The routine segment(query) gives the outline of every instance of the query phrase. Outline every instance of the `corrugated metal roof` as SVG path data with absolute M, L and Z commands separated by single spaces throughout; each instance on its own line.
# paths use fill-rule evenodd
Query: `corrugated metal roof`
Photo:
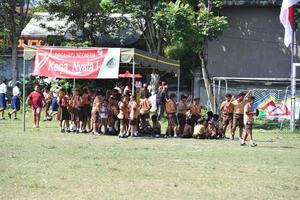
M 231 6 L 277 6 L 281 5 L 282 1 L 283 0 L 224 0 L 224 5 Z

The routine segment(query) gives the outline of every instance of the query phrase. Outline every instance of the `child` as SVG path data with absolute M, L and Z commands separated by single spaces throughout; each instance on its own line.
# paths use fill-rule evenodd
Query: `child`
M 212 111 L 208 111 L 207 113 L 206 124 L 206 128 L 208 126 L 208 122 L 211 121 L 211 120 L 213 116 L 213 112 Z
M 43 122 L 44 121 L 50 120 L 49 121 L 52 119 L 50 114 L 49 112 L 51 104 L 52 97 L 51 94 L 50 90 L 47 86 L 46 88 L 45 86 L 43 94 L 45 99 L 45 103 L 46 101 L 44 108 L 45 106 L 45 114 Z
M 201 107 L 200 98 L 194 98 L 191 106 L 190 109 L 191 118 L 192 122 L 191 122 L 193 127 L 194 125 L 195 127 L 196 122 L 197 124 L 198 119 L 200 119 L 201 115 L 200 117 L 201 111 Z
M 156 115 L 152 115 L 151 120 L 152 120 L 153 136 L 158 137 L 160 137 L 161 133 L 161 125 L 159 121 L 158 120 L 158 116 Z
M 100 91 L 97 91 L 93 101 L 91 115 L 91 121 L 93 130 L 93 134 L 98 135 L 99 135 L 99 129 L 98 131 L 99 125 L 99 121 L 100 115 L 99 117 L 100 106 L 103 100 L 102 99 Z
M 119 114 L 116 116 L 119 118 L 120 122 L 120 126 L 119 137 L 125 137 L 128 126 L 128 119 L 129 115 L 128 110 L 128 97 L 126 96 L 124 96 L 122 100 L 118 103 L 119 109 Z
M 141 127 L 142 129 L 146 128 L 149 124 L 147 120 L 150 118 L 150 114 L 151 104 L 150 100 L 147 98 L 149 98 L 149 94 L 147 92 L 144 97 L 143 96 L 140 102 L 140 111 Z
M 249 98 L 248 102 L 245 106 L 244 111 L 244 118 L 245 132 L 244 137 L 241 141 L 241 146 L 243 146 L 246 144 L 245 141 L 249 135 L 250 138 L 250 146 L 252 147 L 256 147 L 257 145 L 257 144 L 253 142 L 252 127 L 254 123 L 254 117 L 257 113 L 257 111 L 253 109 L 253 105 L 255 98 L 253 96 Z
M 205 121 L 205 119 L 198 119 L 197 124 L 194 128 L 193 134 L 193 138 L 198 139 L 205 139 L 206 137 Z
M 186 114 L 188 110 L 188 107 L 186 103 L 187 97 L 186 95 L 181 95 L 180 100 L 178 106 L 178 112 L 177 116 L 178 120 L 178 133 L 180 137 L 183 133 L 185 127 L 186 121 Z
M 107 129 L 108 115 L 108 100 L 106 99 L 104 99 L 100 107 L 100 127 L 99 125 L 100 133 L 101 131 L 104 135 L 105 134 Z M 102 127 L 104 127 L 104 132 L 102 132 Z
M 225 101 L 223 101 L 220 107 L 220 110 L 223 114 L 223 125 L 224 137 L 226 137 L 226 131 L 229 124 L 230 132 L 232 129 L 232 125 L 233 115 L 234 107 L 232 103 L 233 99 L 231 94 L 226 94 L 225 97 Z
M 83 117 L 82 132 L 86 133 L 87 132 L 86 128 L 87 130 L 87 124 L 89 123 L 90 117 L 90 109 L 89 111 L 90 105 L 90 98 L 89 94 L 88 87 L 84 87 L 83 90 L 82 99 L 81 97 L 82 111 L 81 110 Z M 90 131 L 89 129 L 88 131 Z
M 187 119 L 185 123 L 185 124 L 182 135 L 180 136 L 183 138 L 191 138 L 193 136 L 193 132 L 192 121 L 191 119 Z
M 219 116 L 218 114 L 214 114 L 212 120 L 213 123 L 216 129 L 217 133 L 217 138 L 222 138 L 224 133 L 223 130 L 223 125 L 221 121 L 219 120 Z
M 33 93 L 32 91 L 27 98 L 26 103 L 27 104 L 30 99 L 32 106 L 33 120 L 35 128 L 39 128 L 40 117 L 40 113 L 44 103 L 45 103 L 45 100 L 43 95 L 40 91 L 40 89 L 38 85 L 35 85 Z
M 71 117 L 68 108 L 69 108 L 68 99 L 66 95 L 66 90 L 62 88 L 59 93 L 58 102 L 59 107 L 58 109 L 57 120 L 60 121 L 60 131 L 62 132 L 66 132 L 64 131 L 70 132 L 69 127 L 69 121 Z
M 74 91 L 74 97 L 73 95 L 71 102 L 72 100 L 71 111 L 71 120 L 73 123 L 73 132 L 82 132 L 82 120 L 83 120 L 81 112 L 81 100 L 80 91 L 77 87 Z
M 21 92 L 20 94 L 19 82 L 16 82 L 12 92 L 13 94 L 13 96 L 11 101 L 11 105 L 12 111 L 7 113 L 9 117 L 11 120 L 11 116 L 14 115 L 14 119 L 17 119 L 17 113 L 20 109 L 20 97 L 19 99 Z
M 138 135 L 138 124 L 139 108 L 138 104 L 136 100 L 136 96 L 135 95 L 131 95 L 129 105 L 129 127 L 128 131 L 127 136 L 129 136 L 129 134 L 133 137 L 137 137 Z
M 206 129 L 206 138 L 212 139 L 216 139 L 217 137 L 217 130 L 215 126 L 213 121 L 209 121 L 208 124 L 207 128 Z
M 167 100 L 165 107 L 166 107 L 166 111 L 168 119 L 168 126 L 166 132 L 166 137 L 171 136 L 173 132 L 174 133 L 174 137 L 177 137 L 177 124 L 178 126 L 176 115 L 176 96 L 174 93 L 170 95 L 170 99 Z

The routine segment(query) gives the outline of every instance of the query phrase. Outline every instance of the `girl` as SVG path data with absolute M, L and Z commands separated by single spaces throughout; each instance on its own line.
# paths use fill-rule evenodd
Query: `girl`
M 108 100 L 106 99 L 105 98 L 100 107 L 100 128 L 99 126 L 100 132 L 101 132 L 104 134 L 105 134 L 107 129 L 108 113 Z M 104 132 L 102 132 L 102 128 L 103 126 L 104 128 Z
M 19 82 L 16 82 L 15 87 L 14 85 L 13 92 L 12 90 L 13 96 L 11 101 L 11 105 L 12 111 L 8 113 L 9 118 L 11 118 L 12 115 L 14 115 L 14 119 L 17 119 L 17 113 L 20 109 L 20 101 L 19 97 L 21 93 L 20 92 L 19 86 Z
M 64 131 L 70 132 L 69 127 L 70 114 L 68 109 L 69 105 L 68 103 L 68 99 L 66 95 L 66 91 L 65 89 L 61 89 L 59 93 L 58 102 L 59 107 L 58 110 L 57 120 L 60 121 L 60 131 L 62 132 L 66 132 Z
M 118 104 L 119 110 L 119 114 L 117 116 L 120 120 L 120 128 L 119 137 L 125 137 L 128 126 L 128 119 L 129 115 L 128 110 L 128 100 L 127 96 L 124 96 L 122 100 Z
M 91 121 L 93 129 L 93 134 L 98 135 L 99 135 L 99 121 L 100 115 L 99 117 L 100 106 L 103 100 L 102 96 L 101 95 L 100 91 L 97 91 L 96 95 L 93 101 L 91 115 Z
M 135 95 L 131 95 L 131 97 L 128 107 L 129 105 L 129 127 L 127 135 L 128 137 L 130 133 L 132 137 L 137 137 L 138 135 L 138 124 L 139 108 L 138 104 L 136 100 L 136 96 Z

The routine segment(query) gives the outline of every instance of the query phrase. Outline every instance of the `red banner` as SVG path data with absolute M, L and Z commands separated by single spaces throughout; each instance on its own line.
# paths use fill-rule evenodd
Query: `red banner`
M 40 76 L 61 78 L 92 79 L 117 79 L 119 72 L 120 52 L 120 48 L 78 48 L 74 49 L 66 48 L 38 48 L 35 60 L 33 74 Z

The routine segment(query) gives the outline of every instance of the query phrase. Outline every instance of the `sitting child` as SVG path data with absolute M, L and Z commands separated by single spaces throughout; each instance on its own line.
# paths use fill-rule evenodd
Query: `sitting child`
M 209 139 L 216 139 L 217 137 L 217 130 L 215 126 L 213 121 L 209 121 L 206 129 L 206 137 Z
M 205 119 L 200 119 L 197 121 L 197 125 L 194 128 L 193 134 L 193 138 L 198 139 L 205 139 L 206 137 L 205 123 Z
M 211 120 L 213 117 L 213 112 L 212 111 L 208 111 L 207 114 L 206 125 L 205 123 L 206 129 L 210 120 L 211 122 Z
M 159 121 L 158 122 L 158 118 L 157 115 L 152 115 L 151 120 L 152 120 L 152 124 L 153 132 L 152 132 L 154 137 L 160 137 L 161 131 L 161 125 Z
M 214 114 L 212 118 L 212 122 L 213 122 L 215 129 L 216 127 L 217 134 L 217 138 L 222 138 L 224 137 L 223 126 L 222 122 L 219 120 L 219 116 L 218 114 Z
M 180 136 L 183 138 L 191 138 L 193 134 L 193 129 L 191 123 L 192 125 L 192 121 L 191 119 L 187 119 L 183 130 L 183 134 Z

